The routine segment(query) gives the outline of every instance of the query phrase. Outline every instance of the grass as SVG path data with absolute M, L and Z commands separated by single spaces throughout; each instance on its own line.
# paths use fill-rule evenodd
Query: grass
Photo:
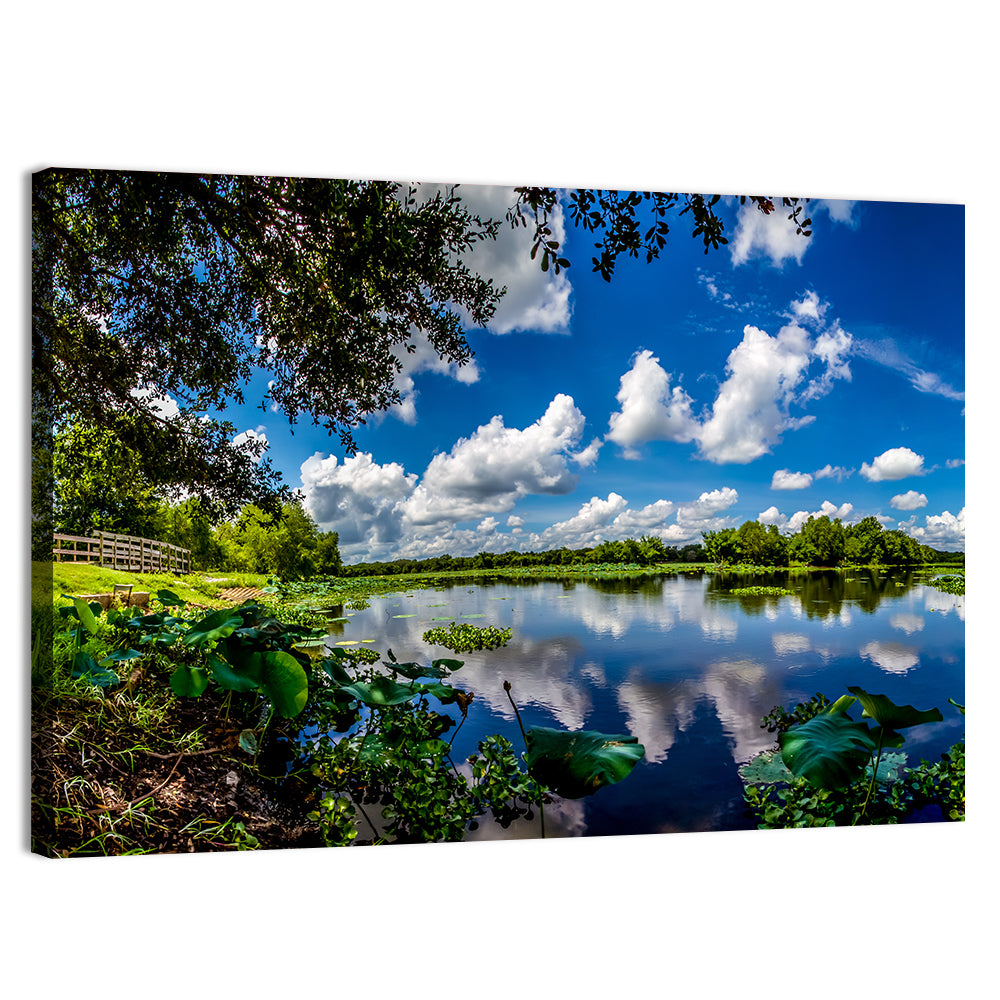
M 133 584 L 135 592 L 148 592 L 154 596 L 161 589 L 168 589 L 186 601 L 198 603 L 214 603 L 220 590 L 233 587 L 264 587 L 267 577 L 261 574 L 226 572 L 198 572 L 182 575 L 170 573 L 135 573 L 110 569 L 96 565 L 63 563 L 35 563 L 33 567 L 33 580 L 37 582 L 33 590 L 33 600 L 40 598 L 45 588 L 45 580 L 50 579 L 53 600 L 64 594 L 95 594 L 112 592 L 114 584 Z

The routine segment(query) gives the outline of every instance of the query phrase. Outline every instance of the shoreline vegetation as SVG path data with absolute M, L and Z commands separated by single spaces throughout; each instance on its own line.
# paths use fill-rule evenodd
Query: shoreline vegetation
M 327 748 L 324 764 L 295 762 L 289 749 L 305 718 L 325 725 L 346 706 L 343 693 L 316 669 L 310 677 L 308 702 L 300 718 L 277 717 L 265 698 L 249 697 L 225 674 L 210 648 L 226 631 L 198 633 L 213 640 L 201 647 L 182 631 L 199 618 L 207 630 L 215 618 L 238 612 L 219 593 L 232 587 L 262 590 L 253 612 L 276 633 L 312 637 L 300 645 L 318 647 L 332 608 L 365 607 L 372 598 L 460 581 L 533 580 L 598 581 L 683 574 L 733 577 L 732 593 L 790 594 L 784 587 L 746 587 L 746 577 L 814 572 L 811 568 L 673 562 L 646 566 L 593 563 L 448 570 L 283 582 L 262 574 L 216 571 L 174 574 L 132 574 L 89 565 L 33 564 L 32 639 L 32 850 L 52 857 L 231 850 L 387 842 L 386 830 L 356 814 L 347 797 L 325 794 L 330 775 L 344 770 L 335 747 L 351 745 L 345 738 Z M 448 800 L 463 816 L 486 804 L 508 818 L 543 807 L 544 794 L 519 767 L 520 757 L 509 747 L 490 741 L 478 757 L 471 801 Z M 384 722 L 385 738 L 443 742 L 440 717 L 429 705 L 426 697 L 461 698 L 463 693 L 434 680 L 419 703 L 379 709 L 394 714 Z M 372 650 L 337 650 L 328 672 L 343 689 L 383 697 Z M 149 608 L 101 610 L 72 596 L 108 592 L 123 582 L 150 594 Z M 964 593 L 964 569 L 953 562 L 916 567 L 927 583 L 950 593 Z M 390 661 L 382 666 L 438 678 L 460 661 L 443 659 L 428 667 Z M 396 839 L 445 839 L 437 827 L 405 826 L 396 815 Z M 216 681 L 196 698 L 190 686 L 210 676 Z M 140 627 L 149 643 L 135 650 Z M 852 566 L 831 571 L 843 574 L 859 571 Z

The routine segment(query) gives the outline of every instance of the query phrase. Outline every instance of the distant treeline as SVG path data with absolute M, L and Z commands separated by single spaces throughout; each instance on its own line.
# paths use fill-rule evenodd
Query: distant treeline
M 739 527 L 702 532 L 704 544 L 690 544 L 682 547 L 668 546 L 654 536 L 603 542 L 594 548 L 562 548 L 540 552 L 482 552 L 470 557 L 454 557 L 448 554 L 426 559 L 404 559 L 343 565 L 340 575 L 348 577 L 453 571 L 595 564 L 633 565 L 644 567 L 667 563 L 711 563 L 722 566 L 738 564 L 781 567 L 792 565 L 827 567 L 853 565 L 910 566 L 926 564 L 945 564 L 964 566 L 966 553 L 941 551 L 917 542 L 913 537 L 898 529 L 886 531 L 876 517 L 867 517 L 856 524 L 844 526 L 840 520 L 824 516 L 810 518 L 795 535 L 782 535 L 775 525 L 767 526 L 749 520 Z
M 563 566 L 602 563 L 647 566 L 663 563 L 680 562 L 692 563 L 705 561 L 705 550 L 701 544 L 691 544 L 683 547 L 665 546 L 660 539 L 648 535 L 637 540 L 630 538 L 620 541 L 610 541 L 591 548 L 570 549 L 566 547 L 539 552 L 482 552 L 470 557 L 454 557 L 448 554 L 422 560 L 402 559 L 385 562 L 369 562 L 342 566 L 341 576 L 365 576 L 491 569 L 523 568 L 545 566 Z
M 795 534 L 783 536 L 775 525 L 765 527 L 757 521 L 748 521 L 739 527 L 702 532 L 707 560 L 719 565 L 746 563 L 767 566 L 786 566 L 793 564 L 822 567 L 853 565 L 908 566 L 933 563 L 964 565 L 965 552 L 944 552 L 922 544 L 901 529 L 885 530 L 876 517 L 870 516 L 855 524 L 844 526 L 840 520 L 822 516 L 809 518 Z

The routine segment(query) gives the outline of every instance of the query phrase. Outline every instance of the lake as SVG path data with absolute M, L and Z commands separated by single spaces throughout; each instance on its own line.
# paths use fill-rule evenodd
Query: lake
M 942 593 L 925 583 L 935 574 L 854 570 L 744 576 L 699 572 L 630 578 L 455 582 L 432 590 L 414 590 L 372 598 L 368 609 L 344 612 L 350 620 L 332 627 L 328 643 L 359 642 L 383 654 L 390 647 L 400 661 L 448 657 L 466 661 L 452 681 L 476 696 L 453 745 L 453 760 L 463 762 L 484 735 L 496 732 L 511 740 L 518 755 L 525 746 L 502 682 L 509 681 L 526 729 L 536 725 L 632 734 L 645 746 L 645 757 L 626 780 L 581 800 L 559 800 L 544 809 L 546 836 L 590 836 L 749 829 L 754 822 L 745 817 L 739 766 L 777 742 L 759 723 L 776 704 L 789 708 L 821 691 L 833 702 L 852 684 L 920 709 L 940 708 L 945 720 L 906 731 L 908 764 L 932 760 L 964 737 L 964 718 L 946 700 L 951 697 L 964 705 L 964 597 Z M 513 639 L 502 649 L 458 654 L 423 641 L 424 631 L 454 621 L 513 629 Z M 485 821 L 466 840 L 540 837 L 539 818 L 517 821 L 507 829 Z M 784 596 L 736 596 L 732 588 L 779 585 L 795 592 Z

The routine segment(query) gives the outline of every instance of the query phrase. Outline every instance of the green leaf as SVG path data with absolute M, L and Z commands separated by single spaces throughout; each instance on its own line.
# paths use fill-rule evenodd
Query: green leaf
M 439 658 L 432 661 L 432 665 L 437 668 L 443 668 L 449 671 L 454 671 L 459 669 L 463 666 L 465 661 L 460 661 L 448 658 Z
M 73 603 L 80 621 L 91 634 L 96 634 L 98 626 L 96 618 L 88 603 L 77 597 L 73 597 Z
M 300 713 L 305 706 L 308 696 L 308 680 L 304 669 L 295 657 L 285 651 L 271 651 L 260 655 L 263 666 L 261 680 L 261 686 L 267 693 L 279 715 L 290 719 Z
M 100 661 L 100 665 L 103 666 L 112 662 L 122 662 L 140 658 L 145 654 L 141 651 L 130 649 L 125 650 L 116 650 Z
M 256 754 L 258 746 L 255 734 L 251 729 L 245 729 L 240 732 L 238 743 L 240 747 L 248 754 L 252 755 Z
M 539 782 L 549 786 L 557 794 L 567 798 L 581 798 L 606 785 L 619 782 L 630 774 L 635 765 L 645 754 L 644 746 L 634 737 L 627 735 L 611 735 L 593 731 L 570 732 L 543 727 L 534 727 L 526 732 L 527 751 L 525 759 L 529 772 Z
M 387 677 L 379 676 L 368 684 L 359 682 L 341 687 L 341 689 L 367 706 L 378 708 L 405 703 L 420 693 L 412 687 L 401 685 Z
M 812 784 L 831 789 L 841 788 L 858 779 L 876 747 L 866 724 L 852 721 L 846 714 L 839 713 L 821 714 L 779 735 L 782 759 L 792 773 L 805 778 Z
M 170 687 L 178 697 L 199 697 L 207 688 L 209 681 L 208 673 L 204 668 L 192 666 L 187 664 L 182 664 L 175 669 L 170 678 Z
M 927 722 L 942 721 L 943 717 L 939 709 L 935 708 L 918 712 L 912 705 L 898 706 L 885 695 L 873 695 L 856 686 L 848 686 L 848 690 L 858 698 L 864 709 L 862 717 L 872 718 L 886 730 L 898 730 Z
M 83 680 L 93 685 L 104 688 L 119 683 L 119 677 L 114 672 L 104 669 L 87 653 L 79 649 L 74 656 L 71 674 L 73 679 Z
M 167 589 L 160 589 L 157 593 L 157 599 L 165 606 L 184 606 L 186 602 L 171 591 Z
M 216 655 L 211 654 L 206 658 L 212 678 L 221 689 L 244 693 L 259 687 L 260 667 L 255 664 L 256 668 L 252 674 L 244 670 L 238 670 L 230 664 Z M 247 659 L 252 661 L 252 657 Z
M 226 608 L 220 610 L 193 624 L 190 629 L 183 637 L 183 642 L 188 645 L 198 645 L 230 636 L 235 630 L 243 624 L 243 617 L 233 609 Z

